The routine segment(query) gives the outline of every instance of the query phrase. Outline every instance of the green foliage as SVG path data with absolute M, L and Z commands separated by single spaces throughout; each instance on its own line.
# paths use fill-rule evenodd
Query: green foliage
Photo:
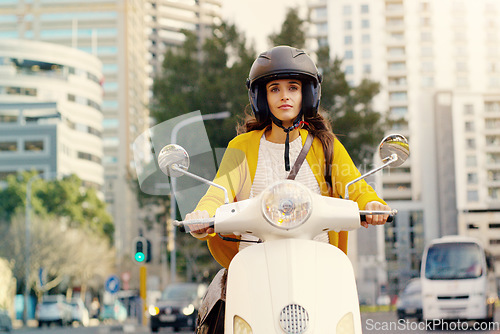
M 300 49 L 305 47 L 306 39 L 305 29 L 304 27 L 305 21 L 300 18 L 298 12 L 298 8 L 289 8 L 284 22 L 280 32 L 276 34 L 272 34 L 269 38 L 269 40 L 273 46 L 286 45 L 295 47 Z
M 112 242 L 114 230 L 112 218 L 106 210 L 106 205 L 98 196 L 95 189 L 83 187 L 82 182 L 76 175 L 70 175 L 58 180 L 47 181 L 37 177 L 35 172 L 25 172 L 8 176 L 6 187 L 0 191 L 0 221 L 9 222 L 16 213 L 24 213 L 26 205 L 26 189 L 28 181 L 32 179 L 31 188 L 31 202 L 33 215 L 43 218 L 58 217 L 66 221 L 67 226 L 87 230 L 106 237 Z
M 237 31 L 233 25 L 223 24 L 213 28 L 213 36 L 205 41 L 202 47 L 199 47 L 196 36 L 190 32 L 186 32 L 186 41 L 180 48 L 168 50 L 165 55 L 162 72 L 155 78 L 153 86 L 153 102 L 151 108 L 156 124 L 193 111 L 200 110 L 202 114 L 211 114 L 229 110 L 232 116 L 228 119 L 204 122 L 213 147 L 225 147 L 230 139 L 236 134 L 234 126 L 248 102 L 245 90 L 245 84 L 249 68 L 254 59 L 254 52 L 245 48 L 246 41 Z

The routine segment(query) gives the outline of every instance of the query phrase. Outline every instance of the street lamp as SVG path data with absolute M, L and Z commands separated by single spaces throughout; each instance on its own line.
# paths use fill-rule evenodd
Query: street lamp
M 200 115 L 187 118 L 175 125 L 173 129 L 172 128 L 170 143 L 172 144 L 176 144 L 178 132 L 185 126 L 200 121 Z M 171 232 L 172 234 L 172 246 L 170 252 L 171 262 L 170 260 L 171 282 L 176 282 L 176 247 L 175 243 L 176 237 L 176 230 L 174 227 Z M 172 222 L 176 219 L 176 202 L 174 192 L 176 184 L 176 178 L 171 178 L 171 191 L 170 212 L 170 216 Z M 231 115 L 229 111 L 222 112 L 216 113 L 211 114 L 201 115 L 202 120 L 206 120 L 221 119 L 227 118 Z

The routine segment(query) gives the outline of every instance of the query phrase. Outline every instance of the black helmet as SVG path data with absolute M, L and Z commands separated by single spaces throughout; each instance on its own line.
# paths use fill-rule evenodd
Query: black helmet
M 307 118 L 316 115 L 318 109 L 321 92 L 320 84 L 322 79 L 312 59 L 302 50 L 286 46 L 278 46 L 260 54 L 253 64 L 250 70 L 249 77 L 246 83 L 249 90 L 249 98 L 253 113 L 258 121 L 265 121 L 269 116 L 269 111 L 266 94 L 265 84 L 272 80 L 288 78 L 296 78 L 302 81 L 302 112 Z

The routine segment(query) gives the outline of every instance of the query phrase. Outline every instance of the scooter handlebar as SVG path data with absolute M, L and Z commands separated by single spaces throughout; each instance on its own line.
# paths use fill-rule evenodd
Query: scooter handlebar
M 193 233 L 198 233 L 203 232 L 208 228 L 213 228 L 214 226 L 215 219 L 216 218 L 213 217 L 209 218 L 192 219 L 188 220 L 180 221 L 175 220 L 173 224 L 175 225 L 173 226 L 179 227 L 180 232 L 188 233 L 195 232 Z
M 375 211 L 361 210 L 360 213 L 360 218 L 361 222 L 366 222 L 366 216 L 369 215 L 389 215 L 389 216 L 386 222 L 388 223 L 392 223 L 394 219 L 394 217 L 397 213 L 397 210 L 385 211 Z

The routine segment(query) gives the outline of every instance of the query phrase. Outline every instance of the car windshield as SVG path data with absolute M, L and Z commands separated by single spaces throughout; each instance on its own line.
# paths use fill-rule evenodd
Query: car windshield
M 191 300 L 196 298 L 197 294 L 198 286 L 196 285 L 177 285 L 173 286 L 170 286 L 166 288 L 162 295 L 162 300 Z
M 464 279 L 477 278 L 482 275 L 481 249 L 476 243 L 445 243 L 433 245 L 428 251 L 425 269 L 425 277 L 429 279 L 441 280 L 446 279 Z

